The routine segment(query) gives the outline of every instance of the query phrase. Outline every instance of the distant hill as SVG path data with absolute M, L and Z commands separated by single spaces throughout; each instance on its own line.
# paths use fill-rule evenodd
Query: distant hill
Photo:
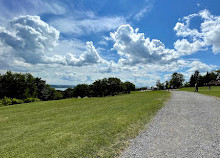
M 74 88 L 76 86 L 74 85 L 49 85 L 53 88 Z

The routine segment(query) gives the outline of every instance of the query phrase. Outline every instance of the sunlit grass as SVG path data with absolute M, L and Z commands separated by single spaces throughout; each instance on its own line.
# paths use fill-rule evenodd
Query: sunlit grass
M 210 90 L 209 87 L 200 87 L 198 88 L 199 92 L 199 93 L 203 94 L 208 95 L 219 97 L 220 97 L 220 86 L 211 86 Z M 185 87 L 187 88 L 182 88 L 178 90 L 185 91 L 194 92 L 195 88 L 193 87 Z
M 137 92 L 130 94 L 111 97 L 97 98 L 67 99 L 56 101 L 50 101 L 24 104 L 5 107 L 0 108 L 0 157 L 84 157 L 116 157 L 126 145 L 129 139 L 135 137 L 145 126 L 163 105 L 163 104 L 169 97 L 171 93 L 159 91 L 155 91 L 153 92 Z

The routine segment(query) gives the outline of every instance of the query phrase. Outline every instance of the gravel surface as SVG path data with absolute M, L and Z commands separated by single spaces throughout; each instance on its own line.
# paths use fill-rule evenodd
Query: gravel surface
M 169 102 L 158 113 L 148 127 L 146 131 L 144 131 L 136 138 L 131 141 L 131 145 L 122 153 L 121 158 L 144 158 L 148 157 L 152 158 L 157 157 L 174 157 L 183 158 L 187 157 L 191 158 L 198 157 L 211 158 L 220 157 L 220 99 L 199 94 L 198 93 L 177 91 L 173 91 L 172 96 Z

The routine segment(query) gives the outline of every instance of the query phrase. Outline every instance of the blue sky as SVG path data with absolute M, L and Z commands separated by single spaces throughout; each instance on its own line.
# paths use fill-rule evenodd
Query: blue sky
M 32 1 L 28 0 L 0 0 L 0 73 L 4 73 L 8 70 L 19 72 L 30 72 L 35 76 L 40 77 L 51 84 L 68 84 L 91 83 L 97 79 L 108 77 L 118 77 L 123 81 L 129 81 L 133 82 L 138 86 L 149 86 L 154 85 L 157 80 L 164 82 L 174 72 L 181 72 L 187 81 L 191 74 L 197 69 L 202 73 L 220 68 L 220 15 L 220 0 L 172 0 L 168 1 L 160 0 L 104 0 L 100 1 L 90 0 L 36 0 Z

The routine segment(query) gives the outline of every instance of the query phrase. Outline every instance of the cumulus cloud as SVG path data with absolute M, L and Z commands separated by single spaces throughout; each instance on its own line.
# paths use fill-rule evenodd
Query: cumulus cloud
M 39 16 L 32 16 L 26 15 L 28 16 L 21 16 L 10 21 L 7 28 L 1 28 L 0 31 L 0 40 L 3 44 L 3 46 L 11 48 L 14 55 L 18 57 L 20 57 L 26 61 L 24 62 L 36 64 L 43 61 L 44 53 L 47 51 L 53 50 L 51 49 L 56 46 L 59 36 L 59 32 L 54 28 L 41 20 Z
M 150 40 L 149 38 L 145 38 L 144 33 L 138 33 L 138 30 L 134 30 L 131 26 L 127 24 L 128 25 L 123 25 L 118 28 L 116 32 L 110 34 L 111 36 L 114 40 L 115 41 L 114 48 L 122 58 L 119 61 L 119 63 L 123 63 L 125 65 L 148 64 L 149 63 L 164 63 L 169 62 L 177 58 L 178 56 L 174 50 L 165 48 L 165 46 L 161 41 L 156 39 Z
M 68 65 L 76 66 L 80 66 L 94 64 L 98 63 L 105 62 L 99 55 L 97 51 L 93 45 L 93 41 L 92 43 L 91 41 L 86 43 L 86 51 L 77 58 L 73 55 L 72 54 L 68 54 L 66 58 Z
M 93 44 L 93 42 L 89 41 L 87 42 L 86 43 L 86 51 L 85 51 L 78 56 L 75 56 L 77 55 L 70 53 L 65 54 L 67 55 L 54 55 L 50 57 L 49 56 L 45 56 L 45 63 L 51 63 L 64 65 L 75 66 L 83 66 L 96 64 L 101 63 L 107 63 L 107 61 L 106 61 L 100 57 L 98 53 Z
M 197 69 L 201 72 L 210 71 L 217 67 L 214 65 L 208 65 L 199 61 L 181 59 L 182 56 L 189 55 L 211 47 L 214 53 L 218 53 L 219 47 L 219 18 L 210 14 L 207 10 L 197 14 L 193 14 L 183 18 L 183 22 L 177 23 L 174 29 L 179 37 L 184 37 L 175 41 L 173 49 L 168 49 L 159 39 L 152 39 L 145 37 L 144 33 L 140 33 L 129 25 L 120 25 L 123 23 L 116 23 L 108 27 L 105 23 L 99 28 L 99 23 L 101 26 L 101 19 L 92 14 L 87 17 L 93 22 L 87 29 L 83 21 L 77 28 L 84 33 L 86 29 L 90 32 L 106 31 L 118 28 L 115 32 L 110 33 L 110 37 L 106 37 L 100 42 L 96 42 L 100 45 L 107 45 L 109 41 L 114 42 L 114 52 L 117 57 L 112 61 L 110 52 L 106 51 L 105 60 L 99 54 L 104 48 L 95 48 L 92 42 L 84 42 L 74 38 L 70 40 L 60 40 L 58 30 L 44 22 L 37 16 L 23 16 L 15 18 L 8 23 L 6 27 L 0 27 L 0 67 L 7 70 L 12 68 L 17 71 L 25 71 L 29 70 L 34 73 L 37 71 L 44 71 L 45 73 L 43 77 L 52 83 L 63 83 L 62 81 L 69 84 L 88 83 L 100 78 L 113 76 L 121 78 L 124 81 L 128 80 L 142 86 L 151 85 L 155 83 L 157 79 L 168 79 L 168 75 L 176 71 L 186 74 L 190 74 Z M 190 24 L 190 20 L 197 16 L 201 17 L 203 20 L 199 30 L 191 29 Z M 41 77 L 42 72 L 37 73 Z M 10 63 L 8 61 L 13 59 Z M 69 71 L 63 71 L 64 69 Z
M 197 70 L 201 71 L 199 72 L 204 72 L 211 71 L 215 68 L 217 68 L 217 66 L 213 65 L 208 65 L 199 61 L 192 61 L 189 65 L 190 69 L 189 69 L 186 71 L 191 73 L 195 72 Z
M 183 18 L 182 21 L 184 22 L 177 22 L 175 28 L 174 26 L 174 30 L 178 36 L 186 38 L 190 38 L 194 42 L 190 43 L 185 39 L 181 40 L 183 41 L 178 40 L 174 45 L 176 49 L 182 53 L 185 52 L 184 54 L 191 54 L 202 49 L 202 47 L 207 47 L 205 48 L 211 47 L 214 54 L 215 53 L 220 53 L 220 16 L 215 16 L 211 14 L 208 10 L 204 10 L 196 14 L 192 14 Z M 200 17 L 203 21 L 200 25 L 200 31 L 197 29 L 192 29 L 190 28 L 190 24 L 191 20 L 195 17 Z
M 174 47 L 180 56 L 185 55 L 189 55 L 193 53 L 200 51 L 198 50 L 203 50 L 203 48 L 205 44 L 203 41 L 197 40 L 191 43 L 186 39 L 179 40 L 179 39 L 174 43 Z
M 94 46 L 93 47 L 93 42 L 87 42 L 86 45 L 82 46 L 82 42 L 76 41 L 74 42 L 80 44 L 78 48 L 75 48 L 75 50 L 81 50 L 80 55 L 76 55 L 71 53 L 67 53 L 66 55 L 54 54 L 50 52 L 56 47 L 60 41 L 59 40 L 59 32 L 53 27 L 48 25 L 48 24 L 41 20 L 39 16 L 32 16 L 26 15 L 28 16 L 21 16 L 10 21 L 7 28 L 0 27 L 0 45 L 2 52 L 7 49 L 7 51 L 4 51 L 4 54 L 10 54 L 14 57 L 15 56 L 23 60 L 27 63 L 36 64 L 38 63 L 51 64 L 51 63 L 58 64 L 76 66 L 80 66 L 99 63 L 101 62 L 105 62 L 99 55 Z M 68 44 L 67 48 L 68 47 L 72 47 L 70 42 L 64 41 L 61 44 L 61 48 L 63 44 Z M 66 49 L 64 48 L 62 51 Z

